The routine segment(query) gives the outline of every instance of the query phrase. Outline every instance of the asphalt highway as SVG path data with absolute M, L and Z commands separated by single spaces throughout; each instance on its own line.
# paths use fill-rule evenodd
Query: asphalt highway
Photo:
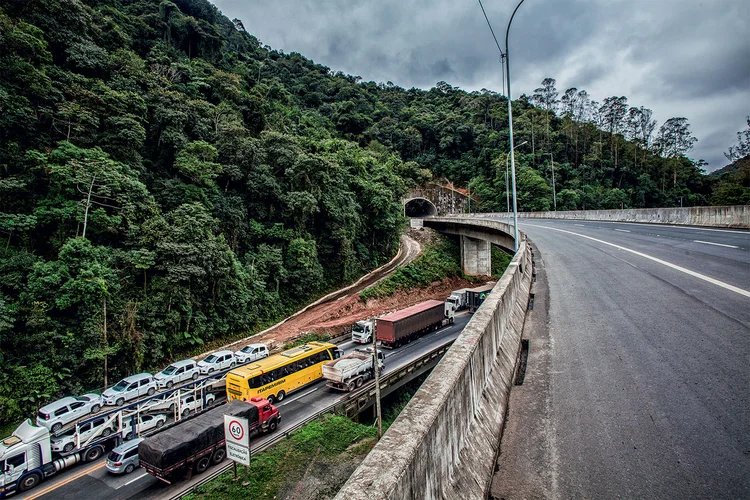
M 109 473 L 105 467 L 106 458 L 94 462 L 71 468 L 41 484 L 36 488 L 24 494 L 9 497 L 20 500 L 52 499 L 57 500 L 106 500 L 135 498 L 153 500 L 168 499 L 187 485 L 199 481 L 202 476 L 198 475 L 189 480 L 176 483 L 170 486 L 158 480 L 139 468 L 129 475 L 118 476 Z M 282 416 L 282 423 L 277 432 L 282 432 L 311 415 L 326 408 L 337 400 L 343 397 L 345 393 L 327 388 L 322 381 L 305 387 L 291 394 L 282 402 L 277 404 Z M 456 338 L 471 317 L 467 312 L 457 314 L 454 324 L 442 328 L 398 349 L 385 350 L 385 373 L 400 367 L 438 347 Z M 275 433 L 251 439 L 251 446 L 258 446 L 276 436 Z M 338 346 L 346 353 L 361 346 L 350 341 Z
M 547 303 L 540 303 L 542 320 L 529 322 L 536 331 L 524 331 L 533 338 L 526 383 L 512 390 L 508 424 L 501 445 L 500 471 L 495 476 L 492 493 L 495 498 L 750 498 L 750 233 L 746 231 L 636 224 L 524 219 L 519 224 L 536 248 Z

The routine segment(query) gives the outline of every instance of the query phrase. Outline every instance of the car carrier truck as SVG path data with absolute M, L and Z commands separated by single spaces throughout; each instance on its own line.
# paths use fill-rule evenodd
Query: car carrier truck
M 80 462 L 90 462 L 96 460 L 122 442 L 122 434 L 114 417 L 100 415 L 88 420 L 83 420 L 72 432 L 72 445 L 58 452 L 53 450 L 57 443 L 56 436 L 46 428 L 33 425 L 30 418 L 23 422 L 11 435 L 0 442 L 0 498 L 4 498 L 9 493 L 15 491 L 23 492 L 33 488 L 46 479 L 71 466 Z M 78 433 L 78 429 L 86 427 L 87 431 Z M 95 426 L 94 419 L 103 421 Z
M 401 310 L 388 314 L 377 319 L 376 324 L 376 333 L 377 339 L 383 347 L 392 348 L 397 347 L 414 339 L 427 332 L 435 330 L 446 324 L 453 322 L 454 314 L 452 308 L 446 306 L 445 302 L 434 300 L 428 300 Z
M 179 425 L 147 438 L 138 445 L 140 464 L 148 473 L 169 484 L 184 474 L 200 474 L 210 466 L 222 462 L 226 456 L 224 428 L 224 415 L 230 415 L 249 419 L 249 432 L 254 433 L 270 432 L 277 429 L 281 419 L 278 409 L 266 399 L 255 397 L 248 402 L 234 400 L 204 413 Z
M 338 390 L 351 391 L 362 386 L 364 382 L 374 378 L 373 361 L 373 354 L 364 349 L 358 349 L 322 366 L 322 373 L 327 382 L 327 386 Z M 378 366 L 381 371 L 384 367 L 384 357 L 382 352 L 378 349 Z

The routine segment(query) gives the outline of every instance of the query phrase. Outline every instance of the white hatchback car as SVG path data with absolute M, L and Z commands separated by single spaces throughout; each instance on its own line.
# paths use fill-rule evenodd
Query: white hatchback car
M 221 350 L 223 351 L 218 351 L 210 355 L 201 361 L 197 362 L 202 374 L 208 374 L 216 371 L 233 368 L 236 363 L 235 357 L 233 352 L 229 350 Z
M 174 362 L 163 370 L 153 376 L 160 388 L 165 388 L 169 389 L 174 385 L 181 382 L 189 380 L 194 380 L 198 378 L 200 371 L 197 362 L 191 359 Z
M 138 435 L 142 435 L 143 433 L 153 429 L 160 428 L 166 423 L 167 418 L 167 414 L 159 414 L 155 415 L 141 415 L 138 419 L 136 430 L 137 431 L 133 433 L 132 424 L 134 417 L 124 417 L 122 424 L 122 435 L 125 441 L 132 439 Z
M 250 344 L 235 352 L 235 357 L 238 363 L 247 363 L 259 360 L 269 356 L 269 351 L 267 345 L 260 343 L 253 343 L 255 344 Z
M 59 437 L 55 437 L 51 439 L 51 449 L 56 452 L 63 453 L 68 453 L 73 451 L 77 445 L 82 446 L 91 438 L 97 439 L 109 436 L 113 431 L 113 423 L 104 424 L 108 420 L 104 415 L 67 431 Z M 78 442 L 76 442 L 76 431 L 78 435 Z
M 37 425 L 48 429 L 54 434 L 67 424 L 92 413 L 97 413 L 103 405 L 102 398 L 97 394 L 92 393 L 77 397 L 66 397 L 42 407 L 38 412 L 36 420 Z
M 143 396 L 150 396 L 154 394 L 157 388 L 157 383 L 150 373 L 140 373 L 123 379 L 113 386 L 102 393 L 102 397 L 105 404 L 119 406 L 130 400 Z

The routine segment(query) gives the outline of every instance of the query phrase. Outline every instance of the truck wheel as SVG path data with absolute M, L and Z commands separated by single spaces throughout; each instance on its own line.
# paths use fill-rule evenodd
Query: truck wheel
M 53 425 L 51 430 L 53 434 L 54 433 L 58 432 L 62 427 L 62 423 L 57 423 Z
M 356 379 L 356 387 L 359 388 L 363 385 L 363 381 L 362 377 L 360 377 Z
M 205 456 L 198 459 L 194 466 L 194 473 L 199 474 L 203 473 L 209 467 L 210 463 L 210 456 Z
M 216 449 L 211 457 L 211 462 L 215 465 L 221 463 L 226 457 L 226 452 L 225 448 L 221 447 L 223 448 L 218 448 Z
M 99 446 L 94 446 L 96 447 L 91 448 L 84 453 L 84 462 L 89 462 L 94 461 L 100 458 L 103 454 L 103 448 Z
M 276 400 L 274 396 L 272 395 L 268 395 L 267 398 L 270 404 L 274 404 Z
M 33 488 L 39 484 L 41 480 L 41 476 L 37 473 L 32 473 L 22 478 L 19 482 L 18 487 L 19 491 L 24 492 L 29 490 Z
M 135 468 L 133 464 L 129 464 L 124 470 L 125 474 L 129 474 L 133 472 L 134 468 Z
M 285 392 L 283 391 L 281 391 L 277 394 L 276 399 L 278 402 L 282 402 L 285 397 Z
M 269 432 L 274 432 L 278 427 L 278 423 L 276 419 L 274 419 L 270 422 L 269 423 Z
M 347 385 L 348 392 L 349 391 L 351 391 L 355 389 L 355 381 L 350 381 Z

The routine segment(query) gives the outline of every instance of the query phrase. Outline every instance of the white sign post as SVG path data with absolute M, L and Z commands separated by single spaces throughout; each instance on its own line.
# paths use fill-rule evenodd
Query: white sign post
M 224 427 L 227 456 L 236 463 L 240 463 L 247 466 L 250 465 L 249 428 L 247 419 L 224 414 Z

